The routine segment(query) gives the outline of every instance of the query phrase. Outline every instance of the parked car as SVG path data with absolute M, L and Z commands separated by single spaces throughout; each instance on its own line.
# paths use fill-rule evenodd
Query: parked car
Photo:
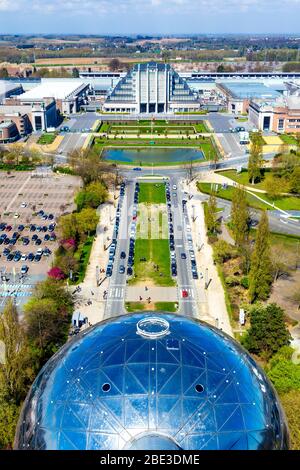
M 29 268 L 27 265 L 23 265 L 21 268 L 21 274 L 26 274 L 28 272 Z

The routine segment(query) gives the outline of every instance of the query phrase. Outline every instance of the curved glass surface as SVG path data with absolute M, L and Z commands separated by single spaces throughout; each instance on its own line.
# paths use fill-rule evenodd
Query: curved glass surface
M 170 444 L 182 449 L 288 449 L 288 431 L 278 398 L 264 373 L 241 346 L 224 333 L 204 323 L 177 315 L 147 312 L 118 317 L 97 324 L 71 340 L 51 358 L 38 375 L 23 406 L 16 435 L 15 449 L 113 449 L 138 448 L 142 445 L 170 449 Z M 155 338 L 139 334 L 137 328 L 138 322 L 154 316 L 168 323 L 168 334 Z

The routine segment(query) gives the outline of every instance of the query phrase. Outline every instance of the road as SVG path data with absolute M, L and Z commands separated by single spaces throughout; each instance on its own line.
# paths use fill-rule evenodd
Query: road
M 186 198 L 182 188 L 180 180 L 176 177 L 170 177 L 171 194 L 171 198 L 175 245 L 175 250 L 177 265 L 177 276 L 176 280 L 178 287 L 179 308 L 178 313 L 188 316 L 198 317 L 197 302 L 204 300 L 198 298 L 198 291 L 196 288 L 191 269 L 191 262 L 187 237 L 187 228 L 189 221 L 187 213 L 182 211 L 182 199 Z M 126 183 L 125 196 L 117 199 L 120 201 L 120 221 L 118 238 L 112 276 L 110 277 L 106 304 L 104 316 L 105 319 L 126 313 L 124 306 L 124 302 L 126 295 L 126 274 L 119 274 L 120 265 L 124 265 L 127 269 L 127 263 L 129 247 L 129 231 L 132 217 L 134 190 L 137 179 L 136 174 L 133 178 L 127 179 Z M 183 299 L 181 293 L 183 289 L 188 291 L 188 298 Z M 126 254 L 126 260 L 120 259 L 120 254 L 123 250 Z M 185 260 L 181 259 L 181 253 L 186 253 L 187 258 Z M 177 190 L 172 190 L 173 185 L 176 185 Z
M 109 280 L 109 285 L 105 310 L 104 319 L 108 318 L 126 313 L 124 306 L 125 295 L 126 291 L 126 274 L 120 274 L 119 269 L 120 265 L 124 265 L 127 272 L 127 263 L 129 247 L 129 235 L 128 231 L 132 217 L 132 212 L 134 195 L 135 181 L 133 180 L 126 180 L 125 194 L 123 198 L 119 196 L 116 202 L 120 202 L 120 221 L 116 252 L 113 267 L 113 273 Z M 120 255 L 123 250 L 126 254 L 126 258 L 123 260 L 120 259 Z M 116 215 L 114 213 L 112 223 L 114 223 Z
M 192 276 L 191 266 L 190 249 L 195 249 L 195 240 L 193 240 L 193 248 L 188 247 L 187 232 L 188 234 L 187 228 L 191 225 L 186 210 L 183 212 L 182 205 L 182 200 L 187 198 L 183 191 L 180 179 L 176 177 L 170 177 L 171 198 L 173 218 L 175 249 L 178 273 L 177 278 L 179 305 L 178 313 L 188 317 L 197 317 L 197 302 L 200 300 L 197 296 L 197 290 L 195 285 L 195 281 Z M 186 290 L 188 293 L 188 298 L 182 298 L 182 290 Z M 181 259 L 181 253 L 186 253 L 186 259 Z M 176 191 L 172 190 L 173 185 L 176 185 L 177 189 Z

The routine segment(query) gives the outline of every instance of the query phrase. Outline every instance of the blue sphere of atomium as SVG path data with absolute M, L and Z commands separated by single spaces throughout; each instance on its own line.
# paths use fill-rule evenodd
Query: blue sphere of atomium
M 50 359 L 38 375 L 29 393 L 22 409 L 15 440 L 15 449 L 83 449 L 100 450 L 123 449 L 165 450 L 174 449 L 194 450 L 209 449 L 288 449 L 288 429 L 277 395 L 264 373 L 243 348 L 229 336 L 209 325 L 192 319 L 162 312 L 148 312 L 127 315 L 110 319 L 97 324 L 71 340 Z

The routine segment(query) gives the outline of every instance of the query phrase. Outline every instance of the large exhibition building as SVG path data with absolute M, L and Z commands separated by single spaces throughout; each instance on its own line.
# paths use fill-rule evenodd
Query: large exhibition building
M 277 395 L 265 374 L 244 349 L 228 335 L 208 324 L 174 314 L 162 312 L 142 312 L 109 319 L 99 323 L 83 332 L 77 337 L 71 340 L 52 357 L 38 375 L 25 401 L 19 421 L 15 442 L 15 449 L 90 450 L 104 450 L 117 449 L 169 450 L 282 449 L 288 448 L 289 440 L 287 425 Z
M 117 84 L 110 94 L 109 94 L 103 107 L 103 111 L 110 112 L 149 113 L 169 113 L 195 111 L 199 109 L 199 103 L 196 97 L 184 79 L 168 64 L 151 62 L 147 63 L 136 64 Z

